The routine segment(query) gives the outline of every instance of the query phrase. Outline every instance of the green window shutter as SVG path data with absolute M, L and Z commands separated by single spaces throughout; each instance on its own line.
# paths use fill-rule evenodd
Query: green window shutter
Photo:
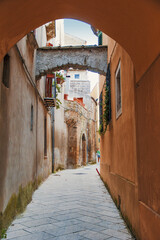
M 102 45 L 102 32 L 100 32 L 98 36 L 98 45 Z

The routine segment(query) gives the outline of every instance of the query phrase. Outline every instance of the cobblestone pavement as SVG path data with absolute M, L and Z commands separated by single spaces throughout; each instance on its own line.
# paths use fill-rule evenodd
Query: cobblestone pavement
M 133 239 L 127 229 L 126 226 L 105 187 L 98 175 L 96 171 L 96 165 L 90 165 L 86 167 L 72 170 L 66 170 L 50 175 L 48 179 L 34 193 L 32 202 L 27 207 L 26 211 L 15 220 L 9 228 L 7 232 L 7 239 L 18 240 L 87 240 L 126 240 Z

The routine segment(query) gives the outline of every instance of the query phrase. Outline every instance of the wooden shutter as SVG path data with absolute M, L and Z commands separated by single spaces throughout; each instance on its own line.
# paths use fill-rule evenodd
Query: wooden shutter
M 50 97 L 51 99 L 52 95 L 52 79 L 54 78 L 54 74 L 47 74 L 46 78 L 45 91 L 45 95 L 46 97 Z

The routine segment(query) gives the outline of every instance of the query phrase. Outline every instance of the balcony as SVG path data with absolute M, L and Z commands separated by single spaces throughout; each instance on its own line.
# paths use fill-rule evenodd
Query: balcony
M 47 108 L 55 107 L 56 106 L 56 102 L 55 98 L 49 97 L 45 97 L 44 99 L 44 103 Z

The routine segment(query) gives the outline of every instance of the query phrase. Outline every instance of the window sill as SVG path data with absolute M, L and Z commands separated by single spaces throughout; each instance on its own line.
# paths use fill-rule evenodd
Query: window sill
M 122 109 L 120 109 L 119 112 L 116 113 L 116 120 L 118 120 L 122 114 Z

